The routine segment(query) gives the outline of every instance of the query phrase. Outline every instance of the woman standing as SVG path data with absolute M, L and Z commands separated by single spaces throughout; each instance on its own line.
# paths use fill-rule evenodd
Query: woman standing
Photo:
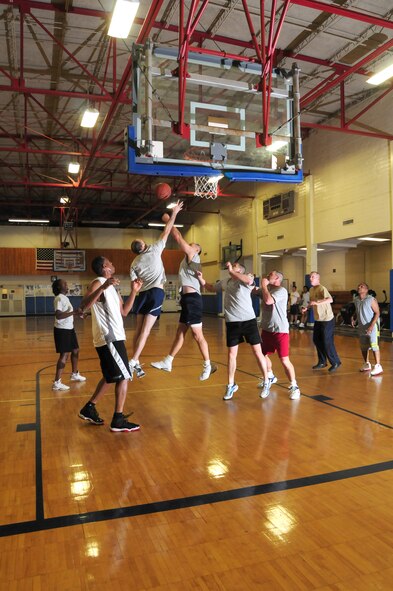
M 69 299 L 66 295 L 68 291 L 68 286 L 66 281 L 62 279 L 56 279 L 52 285 L 52 290 L 55 296 L 54 303 L 55 317 L 54 336 L 56 351 L 60 355 L 56 367 L 56 373 L 52 389 L 58 391 L 64 391 L 70 389 L 68 386 L 62 383 L 61 378 L 64 368 L 71 352 L 71 362 L 72 368 L 71 381 L 84 382 L 87 378 L 79 374 L 78 367 L 79 346 L 74 328 L 74 315 L 81 315 L 81 310 L 74 311 L 71 303 Z

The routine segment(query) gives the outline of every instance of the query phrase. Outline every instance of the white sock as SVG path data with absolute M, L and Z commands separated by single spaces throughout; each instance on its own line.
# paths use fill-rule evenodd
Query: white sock
M 292 381 L 291 384 L 292 387 L 297 387 L 297 383 L 296 380 L 294 381 Z
M 137 361 L 133 359 L 132 358 L 129 362 L 129 363 L 132 367 L 136 367 L 135 366 L 137 363 Z
M 211 364 L 210 360 L 207 360 L 203 362 L 203 366 L 205 367 L 209 367 Z
M 170 355 L 167 355 L 165 359 L 165 361 L 167 361 L 171 363 L 173 362 L 174 357 Z
M 268 371 L 268 378 L 273 378 L 274 376 L 274 375 L 273 371 L 269 370 L 271 371 Z

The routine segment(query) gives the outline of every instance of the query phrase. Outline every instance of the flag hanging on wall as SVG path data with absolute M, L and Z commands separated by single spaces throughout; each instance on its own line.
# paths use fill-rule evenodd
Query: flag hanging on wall
M 50 248 L 36 248 L 36 270 L 43 270 L 52 271 L 53 269 L 54 249 Z

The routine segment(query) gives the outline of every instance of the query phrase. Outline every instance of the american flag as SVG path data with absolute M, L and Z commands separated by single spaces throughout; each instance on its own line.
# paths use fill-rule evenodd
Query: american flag
M 52 271 L 53 269 L 54 249 L 50 248 L 36 248 L 36 270 L 45 270 Z

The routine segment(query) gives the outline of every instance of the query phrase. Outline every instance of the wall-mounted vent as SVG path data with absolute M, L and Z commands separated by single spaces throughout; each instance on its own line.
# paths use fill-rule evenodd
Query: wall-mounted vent
M 284 235 L 278 235 L 277 238 L 277 240 L 280 240 L 284 238 Z
M 345 220 L 341 223 L 344 225 L 349 225 L 354 223 L 354 219 L 348 219 L 346 220 Z

